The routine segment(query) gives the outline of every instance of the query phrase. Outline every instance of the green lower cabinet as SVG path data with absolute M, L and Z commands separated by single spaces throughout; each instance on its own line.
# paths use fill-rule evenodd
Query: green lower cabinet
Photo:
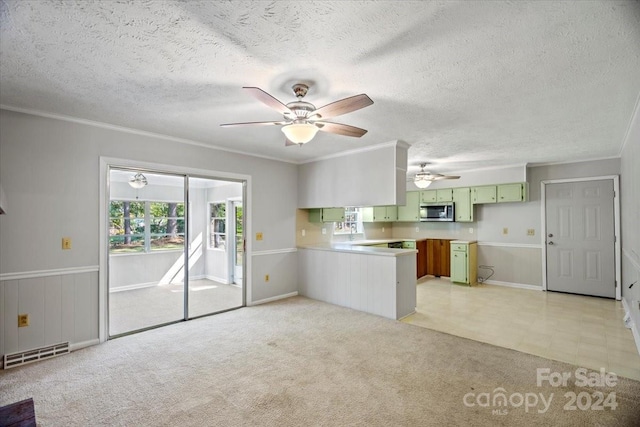
M 402 244 L 403 249 L 416 249 L 416 241 L 414 240 L 410 240 L 412 241 L 404 240 Z
M 415 222 L 419 222 L 420 198 L 420 192 L 407 192 L 406 197 L 406 205 L 397 207 L 397 221 Z
M 309 222 L 315 223 L 322 222 L 344 222 L 344 208 L 318 208 L 316 209 L 309 209 Z
M 451 282 L 471 285 L 475 285 L 477 282 L 477 242 L 453 241 L 450 244 L 451 255 L 450 253 L 450 276 Z
M 465 188 L 453 188 L 453 197 L 455 217 L 455 222 L 473 222 L 473 205 L 471 202 L 471 189 L 467 187 Z

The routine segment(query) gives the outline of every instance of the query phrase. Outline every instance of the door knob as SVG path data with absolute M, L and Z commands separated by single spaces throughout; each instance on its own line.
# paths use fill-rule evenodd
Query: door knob
M 551 241 L 547 244 L 552 245 L 554 245 L 554 243 L 555 242 Z
M 553 234 L 549 233 L 551 234 L 548 234 L 548 237 L 551 237 L 549 238 L 553 237 Z

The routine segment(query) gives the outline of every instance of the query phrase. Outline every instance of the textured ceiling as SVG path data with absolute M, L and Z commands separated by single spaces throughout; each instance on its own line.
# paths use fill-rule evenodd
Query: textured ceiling
M 428 161 L 433 172 L 456 172 L 484 167 L 580 160 L 618 156 L 640 92 L 640 3 L 624 1 L 529 2 L 291 1 L 263 2 L 171 1 L 0 1 L 0 104 L 7 108 L 33 110 L 107 123 L 186 139 L 248 153 L 296 162 L 395 140 L 410 143 L 410 164 Z M 370 131 L 361 139 L 322 133 L 304 147 L 285 147 L 280 127 L 220 128 L 221 123 L 281 119 L 279 114 L 243 92 L 241 86 L 258 86 L 285 103 L 295 100 L 289 87 L 298 80 L 314 83 L 305 99 L 318 106 L 364 92 L 374 100 L 374 105 L 332 120 L 364 128 Z

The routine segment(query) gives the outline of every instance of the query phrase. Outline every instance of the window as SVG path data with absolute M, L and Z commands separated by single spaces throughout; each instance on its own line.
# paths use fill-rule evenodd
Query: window
M 345 210 L 344 222 L 335 222 L 334 229 L 334 234 L 354 234 L 363 233 L 363 229 L 362 216 L 361 208 L 355 207 L 346 207 Z
M 121 253 L 144 253 L 154 251 L 184 249 L 184 203 L 141 201 L 110 201 L 110 235 L 109 239 L 110 253 L 114 254 Z
M 226 202 L 220 202 L 218 203 L 210 203 L 209 208 L 209 248 L 226 249 Z

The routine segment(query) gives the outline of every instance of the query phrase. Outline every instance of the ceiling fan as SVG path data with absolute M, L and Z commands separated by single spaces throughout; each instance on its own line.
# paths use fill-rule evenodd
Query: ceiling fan
M 413 179 L 414 184 L 419 188 L 426 188 L 430 186 L 433 181 L 448 179 L 459 179 L 461 176 L 448 175 L 438 174 L 425 171 L 424 169 L 427 165 L 427 163 L 421 163 L 420 165 L 421 171 L 416 174 Z
M 284 104 L 260 88 L 254 87 L 242 87 L 250 94 L 260 101 L 282 114 L 284 119 L 280 121 L 252 122 L 220 124 L 221 127 L 275 125 L 283 125 L 282 130 L 286 137 L 285 146 L 302 145 L 312 140 L 318 130 L 351 137 L 362 137 L 368 130 L 348 125 L 326 121 L 326 119 L 349 113 L 373 104 L 372 100 L 365 94 L 357 95 L 339 100 L 319 108 L 308 102 L 302 100 L 307 93 L 309 86 L 302 83 L 293 84 L 292 89 L 298 100 Z

